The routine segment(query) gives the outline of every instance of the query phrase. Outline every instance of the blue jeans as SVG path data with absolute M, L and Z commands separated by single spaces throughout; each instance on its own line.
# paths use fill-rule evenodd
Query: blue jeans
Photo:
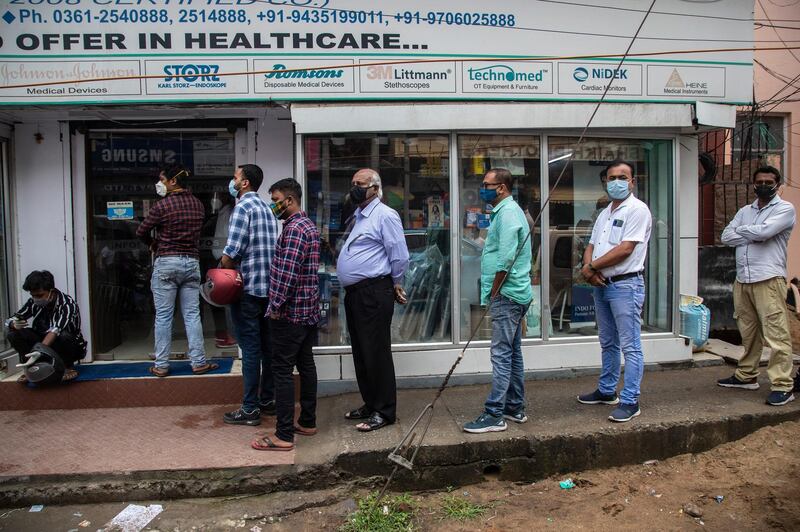
M 259 297 L 244 293 L 240 301 L 231 305 L 231 313 L 236 339 L 242 351 L 242 370 L 244 389 L 242 404 L 242 409 L 246 412 L 250 413 L 259 408 L 260 402 L 264 403 L 274 400 L 274 385 L 271 367 L 271 349 L 269 341 L 269 320 L 265 315 L 268 303 L 268 299 L 264 297 Z
M 206 364 L 202 326 L 200 317 L 199 302 L 200 269 L 198 260 L 184 256 L 162 256 L 155 259 L 151 280 L 151 290 L 153 295 L 155 310 L 155 367 L 168 370 L 172 336 L 172 325 L 175 308 L 176 297 L 180 297 L 180 305 L 189 346 L 188 354 L 193 367 L 202 366 Z
M 642 311 L 645 294 L 644 279 L 638 276 L 611 283 L 606 287 L 594 287 L 594 294 L 596 316 L 602 353 L 602 367 L 598 389 L 604 395 L 615 394 L 619 380 L 621 369 L 620 349 L 625 361 L 624 387 L 620 395 L 620 402 L 624 404 L 637 404 L 640 393 L 640 385 L 644 368 L 644 360 L 641 343 L 641 335 Z
M 492 387 L 485 403 L 485 411 L 497 418 L 505 413 L 512 414 L 524 410 L 524 366 L 521 348 L 522 322 L 526 314 L 528 305 L 519 304 L 499 294 L 490 304 L 489 313 L 492 319 L 491 361 L 493 370 Z

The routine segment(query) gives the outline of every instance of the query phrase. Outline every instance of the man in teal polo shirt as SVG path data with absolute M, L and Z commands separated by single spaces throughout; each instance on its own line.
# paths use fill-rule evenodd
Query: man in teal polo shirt
M 489 305 L 489 313 L 492 319 L 491 359 L 493 371 L 492 387 L 485 404 L 485 410 L 476 420 L 465 424 L 463 430 L 469 433 L 497 432 L 507 430 L 506 419 L 519 423 L 526 422 L 524 394 L 524 368 L 521 348 L 522 324 L 532 299 L 530 272 L 531 268 L 531 245 L 529 233 L 530 229 L 524 213 L 512 197 L 513 177 L 507 169 L 497 168 L 488 171 L 484 176 L 480 192 L 481 199 L 493 206 L 490 225 L 481 260 L 481 303 Z

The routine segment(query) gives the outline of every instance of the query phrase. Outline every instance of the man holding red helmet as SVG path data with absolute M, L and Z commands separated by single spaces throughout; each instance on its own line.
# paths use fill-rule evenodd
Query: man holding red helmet
M 260 424 L 261 414 L 275 415 L 274 387 L 271 369 L 271 352 L 268 340 L 268 322 L 265 316 L 268 301 L 269 285 L 269 271 L 279 231 L 277 221 L 265 202 L 257 192 L 263 181 L 263 172 L 256 164 L 245 164 L 237 168 L 229 184 L 229 192 L 237 201 L 230 218 L 228 238 L 220 263 L 222 268 L 239 270 L 244 283 L 244 292 L 240 300 L 230 306 L 237 341 L 242 351 L 242 371 L 244 383 L 243 401 L 239 409 L 223 414 L 224 423 L 255 426 Z

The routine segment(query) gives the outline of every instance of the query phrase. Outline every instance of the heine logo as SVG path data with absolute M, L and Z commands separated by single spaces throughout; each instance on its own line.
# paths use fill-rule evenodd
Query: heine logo
M 220 68 L 218 64 L 172 64 L 174 65 L 164 65 L 163 70 L 166 75 L 163 83 L 158 83 L 158 88 L 221 88 L 227 86 L 226 82 L 221 80 L 218 75 Z
M 589 73 L 587 69 L 582 67 L 576 67 L 573 73 L 573 78 L 579 82 L 583 82 L 587 80 L 589 76 Z
M 516 71 L 508 65 L 499 64 L 497 65 L 492 65 L 480 68 L 468 68 L 469 81 L 494 81 L 517 82 L 540 82 L 544 80 L 544 69 L 540 69 L 535 72 L 522 72 Z
M 287 66 L 283 64 L 274 64 L 272 68 L 274 72 L 264 73 L 264 79 L 304 79 L 308 78 L 315 79 L 319 79 L 342 78 L 344 71 L 343 69 L 310 69 L 306 70 L 296 69 L 287 69 Z M 280 72 L 285 70 L 290 70 L 287 72 Z

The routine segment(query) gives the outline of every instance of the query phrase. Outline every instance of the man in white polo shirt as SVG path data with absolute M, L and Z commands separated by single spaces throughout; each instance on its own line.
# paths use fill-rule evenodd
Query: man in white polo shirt
M 645 294 L 644 280 L 642 275 L 651 231 L 651 214 L 648 206 L 633 195 L 636 186 L 633 165 L 621 160 L 615 160 L 606 167 L 606 175 L 603 181 L 611 202 L 599 215 L 594 225 L 590 241 L 584 253 L 582 275 L 594 288 L 595 309 L 602 352 L 602 368 L 597 391 L 577 397 L 582 404 L 618 405 L 608 418 L 615 422 L 626 422 L 641 414 L 638 402 L 644 366 L 641 338 L 642 311 Z M 621 371 L 620 349 L 625 359 L 624 387 L 619 397 L 616 391 Z

